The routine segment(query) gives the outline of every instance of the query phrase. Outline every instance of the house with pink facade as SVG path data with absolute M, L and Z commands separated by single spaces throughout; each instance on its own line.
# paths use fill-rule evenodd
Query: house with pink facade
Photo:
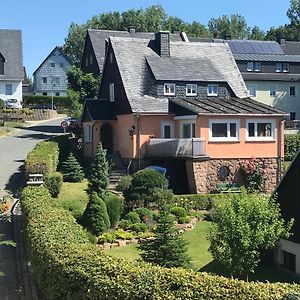
M 285 114 L 277 109 L 253 100 L 248 97 L 247 89 L 228 45 L 224 43 L 195 43 L 184 41 L 171 41 L 169 32 L 157 32 L 153 38 L 110 37 L 107 43 L 98 100 L 86 100 L 81 120 L 83 125 L 84 133 L 83 144 L 85 157 L 92 157 L 100 141 L 109 154 L 118 156 L 126 165 L 136 170 L 151 164 L 166 166 L 170 171 L 174 187 L 181 187 L 180 192 L 206 193 L 216 191 L 219 182 L 242 183 L 239 173 L 240 163 L 252 157 L 258 158 L 268 171 L 268 177 L 265 183 L 265 191 L 271 191 L 279 180 L 281 172 L 281 160 L 283 156 L 283 121 Z

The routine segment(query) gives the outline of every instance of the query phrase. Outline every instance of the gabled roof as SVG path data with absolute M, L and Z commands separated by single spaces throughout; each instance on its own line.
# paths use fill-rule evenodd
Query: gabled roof
M 5 59 L 4 70 L 4 75 L 1 75 L 0 78 L 2 80 L 14 80 L 23 81 L 23 59 L 22 38 L 20 30 L 0 29 L 0 53 Z
M 43 61 L 39 66 L 34 72 L 33 75 L 35 75 L 35 74 L 44 64 L 55 51 L 59 51 L 60 53 L 69 64 L 71 64 L 70 60 L 68 58 L 64 53 L 62 49 L 62 47 L 56 46 L 50 53 Z
M 133 31 L 135 32 L 124 31 L 102 30 L 88 29 L 87 34 L 89 37 L 94 51 L 99 69 L 102 70 L 103 63 L 104 65 L 106 41 L 107 41 L 109 37 L 118 37 L 133 38 L 146 39 L 151 40 L 149 39 L 154 39 L 154 33 L 146 32 L 139 32 Z M 181 34 L 179 33 L 175 33 L 170 35 L 172 41 L 181 41 L 182 39 Z
M 195 58 L 175 58 L 153 57 L 147 57 L 147 62 L 150 67 L 153 74 L 156 80 L 183 81 L 218 81 L 220 82 L 225 81 L 224 77 L 214 65 L 211 60 L 209 60 L 202 58 L 197 59 Z
M 224 114 L 237 115 L 262 115 L 283 116 L 288 114 L 272 107 L 256 101 L 250 98 L 239 98 L 215 99 L 211 99 L 207 98 L 207 99 L 196 100 L 192 99 L 170 99 L 170 103 L 173 103 L 179 106 L 189 110 L 197 114 L 210 115 L 220 115 Z
M 178 42 L 170 42 L 170 55 L 171 59 L 168 63 L 168 58 L 161 59 L 157 53 L 151 48 L 153 43 L 147 39 L 109 37 L 116 59 L 127 97 L 133 112 L 137 112 L 168 113 L 168 99 L 164 98 L 155 98 L 145 94 L 146 89 L 149 85 L 151 78 L 147 61 L 150 62 L 150 67 L 158 77 L 163 76 L 167 76 L 172 80 L 172 76 L 166 74 L 174 62 L 181 62 L 180 68 L 191 75 L 194 69 L 195 78 L 200 78 L 194 67 L 190 72 L 187 66 L 184 70 L 184 59 L 190 66 L 190 61 L 194 61 L 195 67 L 202 68 L 201 62 L 207 61 L 206 66 L 210 65 L 216 71 L 215 75 L 216 81 L 221 80 L 228 83 L 233 92 L 237 97 L 244 98 L 248 96 L 247 89 L 233 57 L 227 44 L 217 43 L 200 43 Z M 211 81 L 213 76 L 212 72 L 206 75 L 202 71 L 201 76 L 203 81 Z M 184 77 L 184 74 L 180 75 L 176 73 L 174 78 Z M 159 61 L 161 65 L 162 71 L 159 71 Z M 166 61 L 168 66 L 162 66 Z M 177 71 L 173 69 L 170 74 Z
M 105 121 L 112 120 L 116 120 L 116 118 L 113 107 L 113 103 L 111 103 L 107 100 L 93 99 L 86 99 L 84 103 L 84 108 L 83 113 L 81 118 L 81 122 L 85 120 L 87 117 L 90 121 L 101 120 Z
M 278 62 L 300 62 L 300 55 L 295 55 L 275 54 L 244 54 L 234 53 L 233 55 L 236 60 L 241 61 L 257 61 Z

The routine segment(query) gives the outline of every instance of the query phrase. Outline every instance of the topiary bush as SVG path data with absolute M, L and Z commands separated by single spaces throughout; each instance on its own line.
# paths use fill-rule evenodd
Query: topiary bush
M 106 204 L 110 222 L 111 226 L 114 227 L 117 225 L 120 219 L 120 217 L 123 211 L 124 206 L 123 199 L 114 193 L 108 192 L 103 197 L 103 199 Z
M 61 189 L 63 181 L 63 177 L 61 173 L 57 172 L 55 172 L 46 176 L 44 183 L 50 193 L 52 197 L 57 197 Z
M 93 192 L 90 196 L 90 198 L 86 208 L 82 216 L 82 222 L 87 229 L 97 236 L 103 233 L 109 229 L 110 227 L 110 223 L 105 202 L 98 196 L 96 192 Z
M 79 182 L 83 180 L 84 178 L 84 174 L 83 170 L 81 166 L 75 157 L 72 152 L 70 152 L 67 159 L 62 165 L 63 177 L 65 181 L 70 182 Z

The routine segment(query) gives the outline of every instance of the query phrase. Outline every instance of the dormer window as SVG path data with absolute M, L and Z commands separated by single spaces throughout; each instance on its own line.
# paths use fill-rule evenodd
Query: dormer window
M 257 72 L 261 72 L 261 62 L 247 62 L 247 71 L 249 72 L 253 72 L 253 71 Z
M 164 86 L 164 95 L 175 95 L 175 84 L 171 83 L 165 83 Z
M 289 64 L 287 63 L 276 63 L 276 72 L 278 73 L 282 72 L 286 73 L 289 72 Z
M 186 84 L 186 96 L 196 96 L 197 94 L 197 85 L 195 84 Z
M 207 90 L 207 95 L 210 96 L 218 96 L 218 85 L 208 85 Z

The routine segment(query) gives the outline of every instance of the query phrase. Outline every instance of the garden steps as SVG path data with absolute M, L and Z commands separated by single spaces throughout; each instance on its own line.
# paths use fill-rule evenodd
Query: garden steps
M 119 180 L 120 182 L 121 177 L 127 175 L 127 171 L 125 170 L 112 170 L 110 171 L 109 182 L 108 189 L 118 194 L 121 194 L 121 192 L 117 191 L 117 188 L 116 190 Z

